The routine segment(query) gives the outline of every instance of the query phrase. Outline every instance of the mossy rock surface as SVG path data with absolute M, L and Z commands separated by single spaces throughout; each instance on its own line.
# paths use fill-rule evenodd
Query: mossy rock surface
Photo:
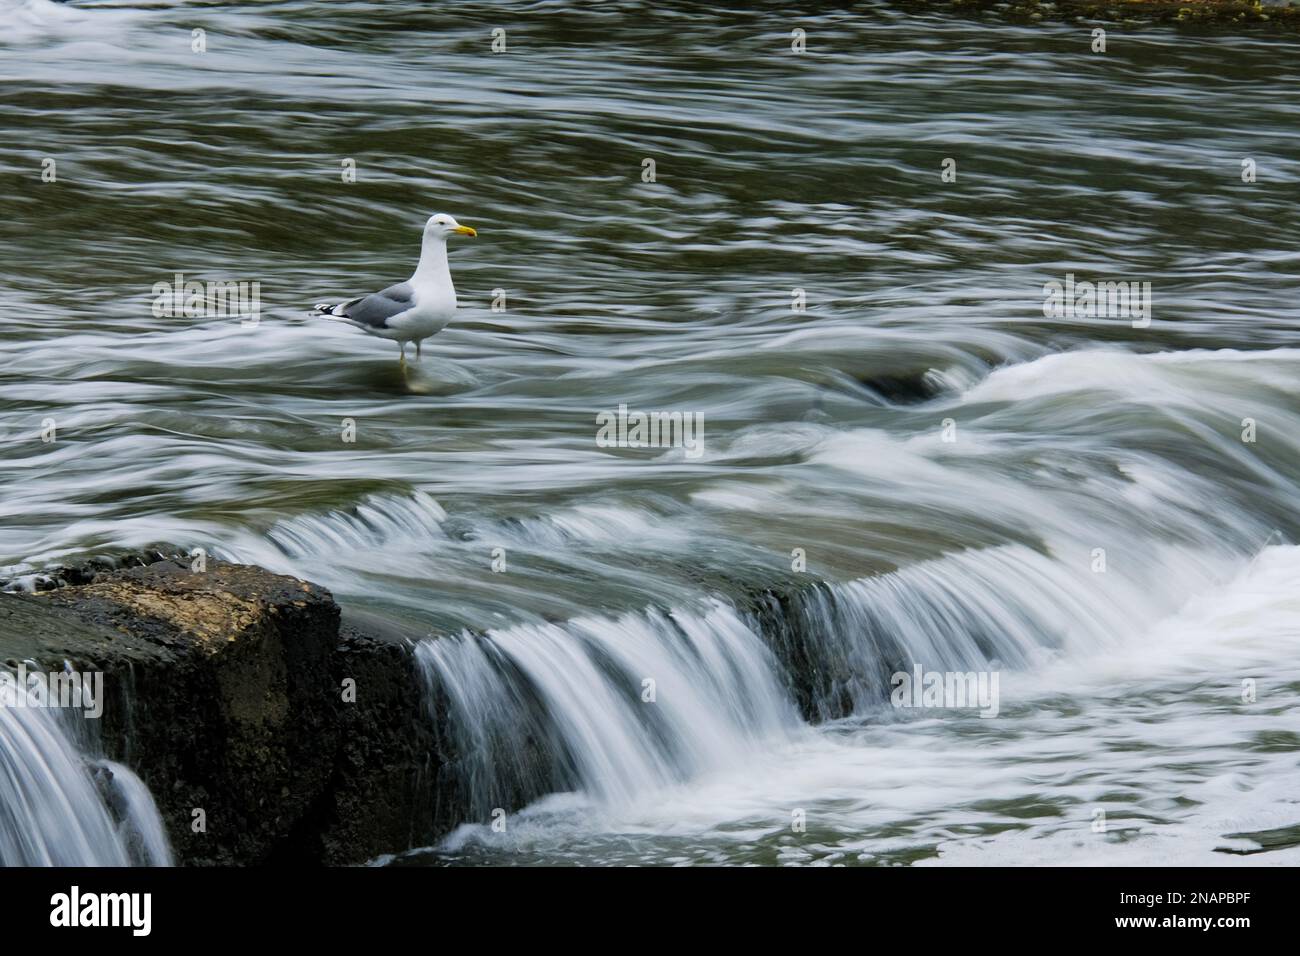
M 405 637 L 390 631 L 375 636 L 340 624 L 340 610 L 328 591 L 314 584 L 253 567 L 210 561 L 201 573 L 174 559 L 134 567 L 57 569 L 48 576 L 55 586 L 33 594 L 0 594 L 0 662 L 104 671 L 104 712 L 96 727 L 106 755 L 130 765 L 152 790 L 180 862 L 196 864 L 353 863 L 433 841 L 446 823 L 434 822 L 438 758 L 419 678 Z M 194 832 L 195 810 L 203 810 L 207 830 Z M 355 685 L 355 702 L 344 699 L 345 680 Z

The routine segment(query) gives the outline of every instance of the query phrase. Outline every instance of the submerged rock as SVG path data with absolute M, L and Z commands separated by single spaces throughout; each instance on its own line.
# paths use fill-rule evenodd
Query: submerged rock
M 50 576 L 62 585 L 33 595 L 0 594 L 0 663 L 36 662 L 46 668 L 104 672 L 104 714 L 98 722 L 104 753 L 132 767 L 151 789 L 179 860 L 190 864 L 351 863 L 433 841 L 437 760 L 418 675 L 402 634 L 364 634 L 340 623 L 340 609 L 323 587 L 261 569 L 210 560 L 202 573 L 172 559 L 137 567 L 67 570 Z

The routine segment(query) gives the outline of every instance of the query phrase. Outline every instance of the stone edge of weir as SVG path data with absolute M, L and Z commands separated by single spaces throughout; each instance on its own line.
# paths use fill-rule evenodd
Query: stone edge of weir
M 150 551 L 48 570 L 32 577 L 36 592 L 0 592 L 0 667 L 34 661 L 42 669 L 103 673 L 102 717 L 87 722 L 105 756 L 129 766 L 149 786 L 180 865 L 346 865 L 433 844 L 469 812 L 455 774 L 456 744 L 438 696 L 430 694 L 413 651 L 415 636 L 376 614 L 339 607 L 328 590 L 316 584 L 260 568 L 208 558 L 205 571 L 192 571 L 187 558 Z M 808 659 L 826 622 L 808 613 L 831 596 L 825 582 L 778 580 L 759 585 L 714 579 L 705 588 L 730 592 L 734 606 L 770 648 L 796 708 L 814 724 L 852 711 L 833 671 Z M 869 682 L 883 687 L 903 656 L 881 645 L 878 678 Z M 512 793 L 510 812 L 543 793 Z M 203 810 L 204 828 L 195 831 L 195 810 Z
M 362 633 L 344 619 L 328 590 L 259 568 L 209 560 L 205 572 L 192 572 L 187 562 L 168 559 L 107 570 L 90 564 L 49 573 L 60 586 L 30 594 L 0 593 L 0 663 L 13 670 L 24 661 L 52 671 L 103 672 L 103 714 L 90 729 L 106 756 L 130 766 L 150 788 L 179 863 L 192 865 L 349 864 L 433 842 L 447 828 L 449 807 L 437 798 L 439 751 L 409 644 L 390 632 Z M 348 680 L 355 682 L 355 700 L 345 700 Z

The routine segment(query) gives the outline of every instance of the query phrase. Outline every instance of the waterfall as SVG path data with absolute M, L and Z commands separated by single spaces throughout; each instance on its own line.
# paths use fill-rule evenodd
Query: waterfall
M 0 866 L 98 866 L 171 865 L 171 854 L 158 812 L 144 784 L 126 766 L 87 757 L 75 741 L 76 729 L 67 725 L 75 718 L 47 708 L 0 706 Z
M 781 682 L 777 662 L 761 639 L 731 606 L 715 600 L 697 609 L 632 613 L 615 618 L 584 617 L 561 624 L 525 624 L 480 635 L 467 634 L 419 643 L 416 652 L 439 714 L 446 714 L 448 763 L 468 815 L 479 818 L 554 790 L 579 789 L 603 801 L 625 803 L 648 791 L 715 768 L 737 765 L 798 724 L 797 715 Z
M 625 806 L 669 784 L 743 765 L 761 751 L 816 724 L 851 717 L 889 721 L 898 717 L 889 704 L 892 674 L 921 666 L 929 670 L 1029 670 L 1057 660 L 1102 653 L 1174 611 L 1194 587 L 1210 583 L 1212 562 L 1187 553 L 1153 562 L 1147 574 L 1108 577 L 1025 546 L 1009 545 L 953 554 L 859 581 L 812 584 L 765 596 L 745 610 L 716 598 L 700 609 L 648 610 L 615 618 L 586 617 L 562 623 L 532 624 L 420 642 L 416 651 L 444 742 L 443 764 L 463 820 L 483 821 L 496 808 L 512 809 L 551 792 L 575 790 L 605 805 Z
M 791 690 L 807 720 L 818 723 L 868 712 L 889 698 L 891 675 L 919 665 L 931 671 L 1028 670 L 1063 656 L 1084 656 L 1101 651 L 1174 611 L 1186 597 L 1193 582 L 1212 583 L 1211 562 L 1189 554 L 1164 554 L 1146 572 L 1130 577 L 1094 573 L 1083 559 L 1070 564 L 1020 544 L 950 554 L 881 575 L 847 582 L 820 584 L 765 597 L 755 614 L 755 624 L 783 664 Z
M 132 861 L 151 866 L 170 866 L 172 862 L 171 848 L 155 802 L 147 786 L 128 767 L 113 761 L 104 760 L 98 763 L 98 769 L 109 777 L 108 801 L 118 819 L 117 834 L 120 842 L 125 846 Z

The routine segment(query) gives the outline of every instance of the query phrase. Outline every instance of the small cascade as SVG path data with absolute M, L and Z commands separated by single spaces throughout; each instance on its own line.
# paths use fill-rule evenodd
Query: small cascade
M 617 618 L 581 618 L 561 624 L 528 624 L 490 632 L 422 642 L 417 649 L 436 709 L 449 731 L 447 762 L 469 817 L 483 818 L 496 807 L 512 807 L 551 791 L 577 789 L 605 802 L 625 803 L 666 784 L 682 781 L 707 770 L 734 766 L 799 724 L 779 677 L 779 669 L 769 649 L 732 607 L 714 601 L 699 609 L 627 614 Z
M 0 866 L 98 866 L 171 865 L 171 854 L 158 811 L 144 784 L 126 766 L 87 758 L 76 742 L 77 729 L 67 725 L 77 717 L 46 708 L 0 706 Z
M 617 618 L 582 618 L 563 623 L 533 624 L 422 642 L 416 647 L 444 741 L 444 768 L 455 822 L 484 819 L 496 808 L 517 807 L 551 792 L 576 790 L 605 805 L 626 806 L 666 785 L 743 765 L 755 753 L 814 724 L 849 717 L 890 717 L 891 675 L 920 666 L 930 671 L 1027 671 L 1058 659 L 1103 652 L 1172 611 L 1205 568 L 1188 558 L 1174 575 L 1168 565 L 1153 566 L 1151 580 L 1107 578 L 1019 544 L 952 554 L 880 576 L 842 583 L 810 585 L 762 597 L 747 611 L 716 600 L 701 610 L 646 611 Z M 1159 579 L 1174 582 L 1161 592 Z
M 117 831 L 119 840 L 126 848 L 130 859 L 140 865 L 155 866 L 169 866 L 173 863 L 171 848 L 156 804 L 147 786 L 127 767 L 114 761 L 102 760 L 96 765 L 97 775 L 108 778 L 105 782 L 106 800 L 118 822 Z
M 1065 653 L 1085 653 L 1111 645 L 1141 620 L 1153 621 L 1171 608 L 1129 583 L 1091 574 L 1085 561 L 1075 570 L 1042 553 L 1018 544 L 953 554 L 875 577 L 801 588 L 779 595 L 770 593 L 758 602 L 754 624 L 782 662 L 790 689 L 806 719 L 818 723 L 864 713 L 889 699 L 892 674 L 920 666 L 930 671 L 1027 669 Z

